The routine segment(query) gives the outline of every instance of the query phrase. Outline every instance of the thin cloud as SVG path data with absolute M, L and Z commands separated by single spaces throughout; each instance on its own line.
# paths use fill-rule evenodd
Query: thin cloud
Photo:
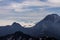
M 16 0 L 14 1 L 14 0 L 2 0 L 2 1 L 0 1 L 0 20 L 12 20 L 12 21 L 10 21 L 11 23 L 12 21 L 19 21 L 20 22 L 19 20 L 23 20 L 22 23 L 25 20 L 25 22 L 29 20 L 29 21 L 33 21 L 35 23 L 36 21 L 39 21 L 42 20 L 44 17 L 49 14 L 55 13 L 56 11 L 54 10 L 56 8 L 60 7 L 60 0 L 43 0 L 42 2 L 41 0 L 23 0 L 22 2 L 21 0 Z M 25 24 L 24 22 L 23 24 Z M 57 12 L 58 13 L 58 11 Z M 5 23 L 7 23 L 5 22 Z M 54 8 L 54 9 L 53 8 Z M 53 10 L 52 9 L 53 9 Z M 52 11 L 51 11 L 52 10 Z

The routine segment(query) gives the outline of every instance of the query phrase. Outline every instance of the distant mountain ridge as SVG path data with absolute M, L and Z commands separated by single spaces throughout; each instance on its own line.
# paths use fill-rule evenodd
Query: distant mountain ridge
M 10 34 L 8 34 L 4 36 L 0 36 L 0 40 L 28 40 L 30 38 L 34 38 L 30 36 L 23 33 L 24 32 L 18 31 L 17 32 Z
M 43 20 L 39 22 L 34 26 L 30 28 L 26 28 L 22 27 L 19 23 L 14 22 L 13 24 L 8 26 L 0 27 L 0 36 L 5 36 L 3 35 L 11 34 L 17 31 L 22 31 L 24 33 L 34 37 L 38 37 L 47 35 L 51 37 L 52 36 L 57 37 L 55 38 L 59 38 L 60 36 L 60 16 L 59 16 L 56 14 L 53 14 L 46 16 Z
M 24 32 L 18 31 L 12 34 L 9 34 L 4 36 L 0 36 L 0 40 L 58 40 L 56 38 L 52 37 L 42 36 L 44 37 L 40 37 L 36 38 L 38 37 L 33 37 L 23 33 Z

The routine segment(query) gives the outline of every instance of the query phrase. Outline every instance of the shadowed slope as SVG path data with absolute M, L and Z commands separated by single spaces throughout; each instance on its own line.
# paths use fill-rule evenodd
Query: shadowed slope
M 47 35 L 49 36 L 60 37 L 60 16 L 59 16 L 55 14 L 51 14 L 51 15 L 46 16 L 43 20 L 39 22 L 34 26 L 30 28 L 26 28 L 22 27 L 19 23 L 14 22 L 12 25 L 8 26 L 0 27 L 1 32 L 0 30 L 0 36 L 13 33 L 17 31 L 22 31 L 24 33 L 34 37 L 41 37 Z

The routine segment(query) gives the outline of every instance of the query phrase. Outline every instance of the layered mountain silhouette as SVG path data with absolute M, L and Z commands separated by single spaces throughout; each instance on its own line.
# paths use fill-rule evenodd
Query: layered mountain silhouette
M 18 31 L 20 31 L 24 33 L 25 34 L 29 35 L 33 37 L 41 37 L 45 36 L 54 37 L 60 39 L 60 16 L 59 16 L 56 14 L 50 14 L 52 15 L 47 15 L 44 19 L 39 22 L 34 26 L 30 28 L 26 28 L 22 27 L 19 23 L 14 22 L 12 25 L 2 26 L 0 28 L 0 36 L 4 36 L 5 35 L 14 33 Z
M 42 36 L 44 37 L 40 37 L 36 38 L 38 37 L 33 37 L 29 35 L 22 33 L 24 32 L 18 31 L 12 34 L 10 34 L 3 36 L 0 37 L 0 40 L 58 40 L 56 38 L 52 37 Z
M 0 37 L 0 40 L 24 40 L 35 39 L 37 40 L 37 38 L 32 37 L 23 33 L 24 32 L 18 31 L 17 32 L 10 34 L 3 36 Z

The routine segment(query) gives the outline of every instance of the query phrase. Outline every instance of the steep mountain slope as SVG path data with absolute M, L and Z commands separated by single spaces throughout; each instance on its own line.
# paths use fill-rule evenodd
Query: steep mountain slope
M 20 31 L 18 31 L 12 34 L 8 34 L 4 36 L 0 36 L 0 40 L 29 40 L 30 38 L 34 39 L 38 39 L 36 38 L 34 38 L 28 35 L 27 35 Z
M 60 37 L 60 16 L 59 16 L 56 14 L 52 14 L 47 16 L 43 19 L 43 20 L 39 22 L 34 26 L 30 28 L 25 28 L 20 25 L 20 24 L 15 22 L 11 25 L 2 27 L 1 25 L 0 30 L 0 36 L 9 34 L 13 33 L 17 31 L 22 31 L 22 32 L 31 36 L 37 37 L 41 37 L 47 35 L 51 37 L 52 36 L 56 37 Z
M 38 37 L 33 37 L 23 33 L 24 32 L 18 31 L 12 34 L 9 34 L 4 36 L 0 36 L 0 40 L 58 40 L 56 38 L 52 37 L 42 36 L 44 37 L 40 37 L 36 38 Z

